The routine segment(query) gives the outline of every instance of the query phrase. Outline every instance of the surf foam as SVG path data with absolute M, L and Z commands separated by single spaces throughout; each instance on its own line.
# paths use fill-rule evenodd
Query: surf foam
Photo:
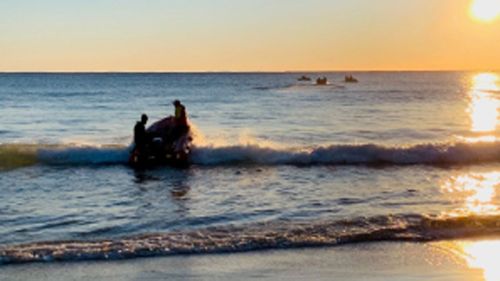
M 318 147 L 310 149 L 277 149 L 255 145 L 241 145 L 218 147 L 201 147 L 194 149 L 191 159 L 192 163 L 202 165 L 262 164 L 267 165 L 370 165 L 385 164 L 400 165 L 423 164 L 430 165 L 479 163 L 500 161 L 500 142 L 483 142 L 465 143 L 439 144 L 426 144 L 404 147 L 390 147 L 372 144 L 356 145 L 335 145 Z
M 112 260 L 129 258 L 187 254 L 199 254 L 250 251 L 269 249 L 287 249 L 303 247 L 333 246 L 352 243 L 384 241 L 427 241 L 496 235 L 500 235 L 499 216 L 478 216 L 439 218 L 411 215 L 392 215 L 367 218 L 361 217 L 348 220 L 308 222 L 273 222 L 236 226 L 223 226 L 194 230 L 163 233 L 150 233 L 111 240 L 85 240 L 38 242 L 0 247 L 0 264 L 63 261 L 98 260 Z
M 193 148 L 190 160 L 192 164 L 204 166 L 231 165 L 416 165 L 467 164 L 496 162 L 500 161 L 500 142 L 460 142 L 448 144 L 425 144 L 402 147 L 378 145 L 374 144 L 352 145 L 339 145 L 321 146 L 313 148 L 277 148 L 270 146 L 263 146 L 256 144 L 216 146 L 198 146 Z M 76 146 L 13 144 L 0 145 L 0 169 L 11 169 L 38 164 L 47 165 L 115 165 L 126 164 L 131 147 L 122 146 Z

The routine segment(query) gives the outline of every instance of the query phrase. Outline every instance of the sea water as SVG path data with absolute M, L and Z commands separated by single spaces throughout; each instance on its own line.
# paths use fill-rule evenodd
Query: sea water
M 500 134 L 499 127 L 500 73 L 462 72 L 354 72 L 360 83 L 343 83 L 343 72 L 320 73 L 0 73 L 0 263 L 61 260 L 108 259 L 186 253 L 205 253 L 313 246 L 326 246 L 367 241 L 456 239 L 468 236 L 500 235 Z M 173 114 L 173 99 L 179 99 L 186 107 L 195 138 L 189 168 L 159 167 L 136 171 L 127 165 L 131 145 L 133 126 L 144 112 L 151 122 Z M 314 78 L 327 76 L 329 85 L 315 86 Z M 314 82 L 297 82 L 301 75 L 311 76 Z

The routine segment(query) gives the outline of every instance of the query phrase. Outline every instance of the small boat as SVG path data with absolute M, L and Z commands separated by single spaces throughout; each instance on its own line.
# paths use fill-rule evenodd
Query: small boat
M 346 83 L 356 83 L 359 81 L 351 75 L 346 75 L 344 81 Z
M 135 147 L 129 156 L 129 165 L 135 168 L 141 168 L 162 165 L 168 165 L 178 167 L 184 167 L 189 164 L 188 159 L 191 152 L 192 140 L 191 131 L 188 126 L 181 127 L 176 124 L 174 117 L 170 116 L 156 122 L 147 128 L 146 132 L 148 136 L 144 150 L 140 152 Z
M 322 77 L 324 78 L 317 78 L 316 81 L 316 85 L 327 85 L 328 83 L 328 81 L 326 77 Z
M 311 81 L 311 78 L 307 76 L 304 76 L 304 75 L 300 77 L 296 80 L 301 81 Z

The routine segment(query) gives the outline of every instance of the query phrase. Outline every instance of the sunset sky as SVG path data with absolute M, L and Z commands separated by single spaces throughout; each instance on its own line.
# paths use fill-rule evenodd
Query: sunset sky
M 0 0 L 0 71 L 265 71 L 344 70 L 500 70 L 500 0 L 474 0 L 481 2 L 472 7 L 473 0 L 209 0 L 19 0 Z

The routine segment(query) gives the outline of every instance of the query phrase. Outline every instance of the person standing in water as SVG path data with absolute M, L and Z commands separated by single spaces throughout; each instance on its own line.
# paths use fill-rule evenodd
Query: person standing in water
M 185 106 L 181 104 L 182 103 L 178 100 L 174 100 L 173 104 L 175 108 L 175 119 L 177 123 L 178 124 L 187 125 L 187 118 Z
M 140 156 L 140 155 L 144 154 L 145 148 L 146 148 L 147 138 L 147 134 L 145 126 L 146 126 L 148 120 L 148 116 L 146 114 L 142 114 L 140 122 L 139 120 L 134 127 L 134 142 L 135 144 L 134 153 Z
M 181 104 L 182 103 L 178 100 L 174 100 L 173 104 L 175 108 L 175 113 L 174 117 L 175 123 L 174 135 L 176 138 L 188 132 L 189 128 L 185 106 Z

